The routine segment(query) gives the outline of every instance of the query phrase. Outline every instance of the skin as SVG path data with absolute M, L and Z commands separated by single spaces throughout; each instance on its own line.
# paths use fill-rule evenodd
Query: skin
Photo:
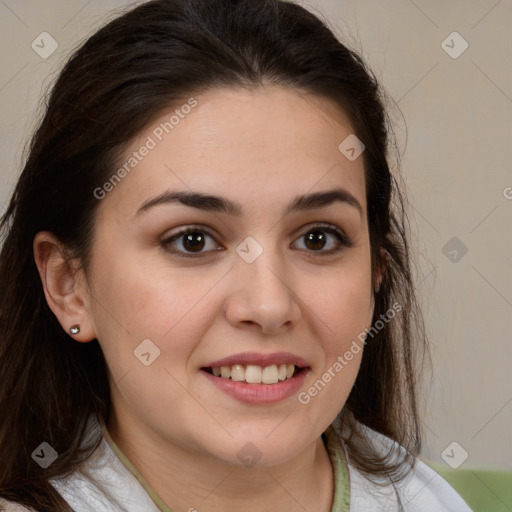
M 266 353 L 287 351 L 307 359 L 311 369 L 300 391 L 307 390 L 350 346 L 361 331 L 370 327 L 373 310 L 373 296 L 363 157 L 350 162 L 337 148 L 352 131 L 346 115 L 333 102 L 284 88 L 267 86 L 252 90 L 214 89 L 197 96 L 198 105 L 99 203 L 88 275 L 64 262 L 63 250 L 50 232 L 39 232 L 34 241 L 34 253 L 48 303 L 66 331 L 74 324 L 80 324 L 81 332 L 73 337 L 80 343 L 97 338 L 105 355 L 110 374 L 112 409 L 107 425 L 110 435 L 161 498 L 175 511 L 277 510 L 330 512 L 333 490 L 332 468 L 321 435 L 343 407 L 358 372 L 362 351 L 305 406 L 294 396 L 272 405 L 245 405 L 215 388 L 199 369 L 220 358 L 246 351 Z M 241 203 L 245 211 L 241 217 L 198 209 L 178 203 L 159 205 L 137 215 L 142 203 L 168 190 L 214 194 Z M 341 187 L 357 198 L 363 213 L 344 201 L 283 216 L 283 209 L 298 195 L 326 191 Z M 166 245 L 162 242 L 188 225 L 206 228 L 213 236 L 193 258 L 183 258 L 169 250 L 169 246 L 186 253 L 182 238 Z M 310 228 L 316 223 L 336 225 L 351 239 L 352 247 L 341 246 L 334 235 L 328 233 L 324 248 L 312 250 L 303 236 L 322 228 Z M 236 247 L 250 235 L 264 248 L 262 254 L 250 265 L 237 254 Z M 146 367 L 133 354 L 143 339 L 150 339 L 160 349 L 160 356 Z M 237 452 L 250 441 L 262 455 L 257 466 L 248 469 L 237 459 Z M 170 118 L 166 111 L 126 150 L 126 160 L 151 136 L 156 125 Z M 337 247 L 342 250 L 329 256 L 321 253 Z

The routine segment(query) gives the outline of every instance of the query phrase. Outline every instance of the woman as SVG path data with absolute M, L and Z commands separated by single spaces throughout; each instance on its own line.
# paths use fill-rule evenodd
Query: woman
M 22 174 L 2 223 L 4 242 L 0 260 L 1 320 L 2 407 L 0 492 L 7 510 L 68 511 L 224 511 L 275 510 L 298 511 L 429 510 L 464 511 L 470 509 L 448 484 L 416 458 L 421 446 L 416 394 L 415 358 L 424 353 L 425 341 L 415 301 L 400 193 L 388 167 L 386 119 L 376 81 L 359 57 L 340 44 L 320 20 L 296 4 L 274 0 L 156 0 L 145 3 L 105 26 L 76 51 L 57 80 Z

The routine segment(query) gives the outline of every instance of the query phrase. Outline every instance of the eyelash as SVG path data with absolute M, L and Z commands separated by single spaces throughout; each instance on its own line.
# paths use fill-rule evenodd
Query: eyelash
M 339 244 L 337 248 L 326 251 L 321 250 L 317 251 L 305 251 L 320 256 L 329 256 L 340 252 L 345 248 L 349 248 L 353 246 L 353 242 L 340 229 L 333 225 L 325 224 L 315 224 L 311 226 L 296 239 L 298 240 L 310 233 L 317 231 L 328 233 L 336 237 Z M 165 250 L 183 258 L 197 258 L 204 254 L 215 251 L 204 251 L 196 253 L 184 252 L 177 250 L 171 246 L 173 242 L 188 234 L 199 232 L 206 235 L 215 240 L 215 237 L 209 230 L 199 226 L 188 226 L 177 233 L 163 240 L 161 244 Z

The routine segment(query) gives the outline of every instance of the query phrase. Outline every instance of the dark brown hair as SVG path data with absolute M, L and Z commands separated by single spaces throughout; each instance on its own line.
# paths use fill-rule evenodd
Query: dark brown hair
M 427 346 L 412 282 L 403 201 L 388 164 L 388 130 L 381 90 L 375 78 L 359 56 L 339 42 L 323 22 L 299 5 L 279 0 L 153 0 L 113 20 L 87 40 L 69 59 L 48 97 L 44 115 L 31 142 L 28 158 L 0 226 L 3 243 L 0 258 L 0 363 L 2 382 L 0 389 L 0 496 L 43 512 L 72 510 L 50 485 L 48 479 L 71 474 L 88 456 L 95 445 L 81 451 L 85 422 L 91 413 L 106 419 L 110 402 L 105 362 L 97 340 L 84 344 L 74 342 L 63 330 L 46 303 L 31 246 L 37 231 L 51 230 L 86 270 L 99 201 L 92 192 L 109 179 L 125 146 L 165 109 L 212 87 L 253 87 L 272 84 L 335 100 L 348 115 L 356 136 L 365 143 L 364 159 L 373 274 L 381 263 L 381 248 L 387 255 L 386 273 L 376 298 L 374 321 L 382 317 L 398 301 L 403 311 L 368 340 L 357 379 L 340 417 L 346 429 L 345 443 L 352 463 L 369 476 L 382 475 L 397 482 L 419 451 L 420 443 L 415 356 Z M 407 458 L 380 457 L 373 449 L 363 426 L 370 427 L 393 439 L 409 450 Z M 44 440 L 60 454 L 50 468 L 42 469 L 32 460 L 31 453 Z

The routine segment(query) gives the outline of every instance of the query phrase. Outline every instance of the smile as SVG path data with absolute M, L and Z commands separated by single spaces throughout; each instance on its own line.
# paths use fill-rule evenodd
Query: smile
M 228 366 L 219 366 L 206 368 L 205 371 L 213 375 L 222 379 L 230 379 L 236 382 L 245 382 L 251 384 L 263 384 L 272 385 L 292 378 L 303 369 L 297 365 L 281 363 L 283 364 L 273 364 L 266 366 L 235 364 Z

